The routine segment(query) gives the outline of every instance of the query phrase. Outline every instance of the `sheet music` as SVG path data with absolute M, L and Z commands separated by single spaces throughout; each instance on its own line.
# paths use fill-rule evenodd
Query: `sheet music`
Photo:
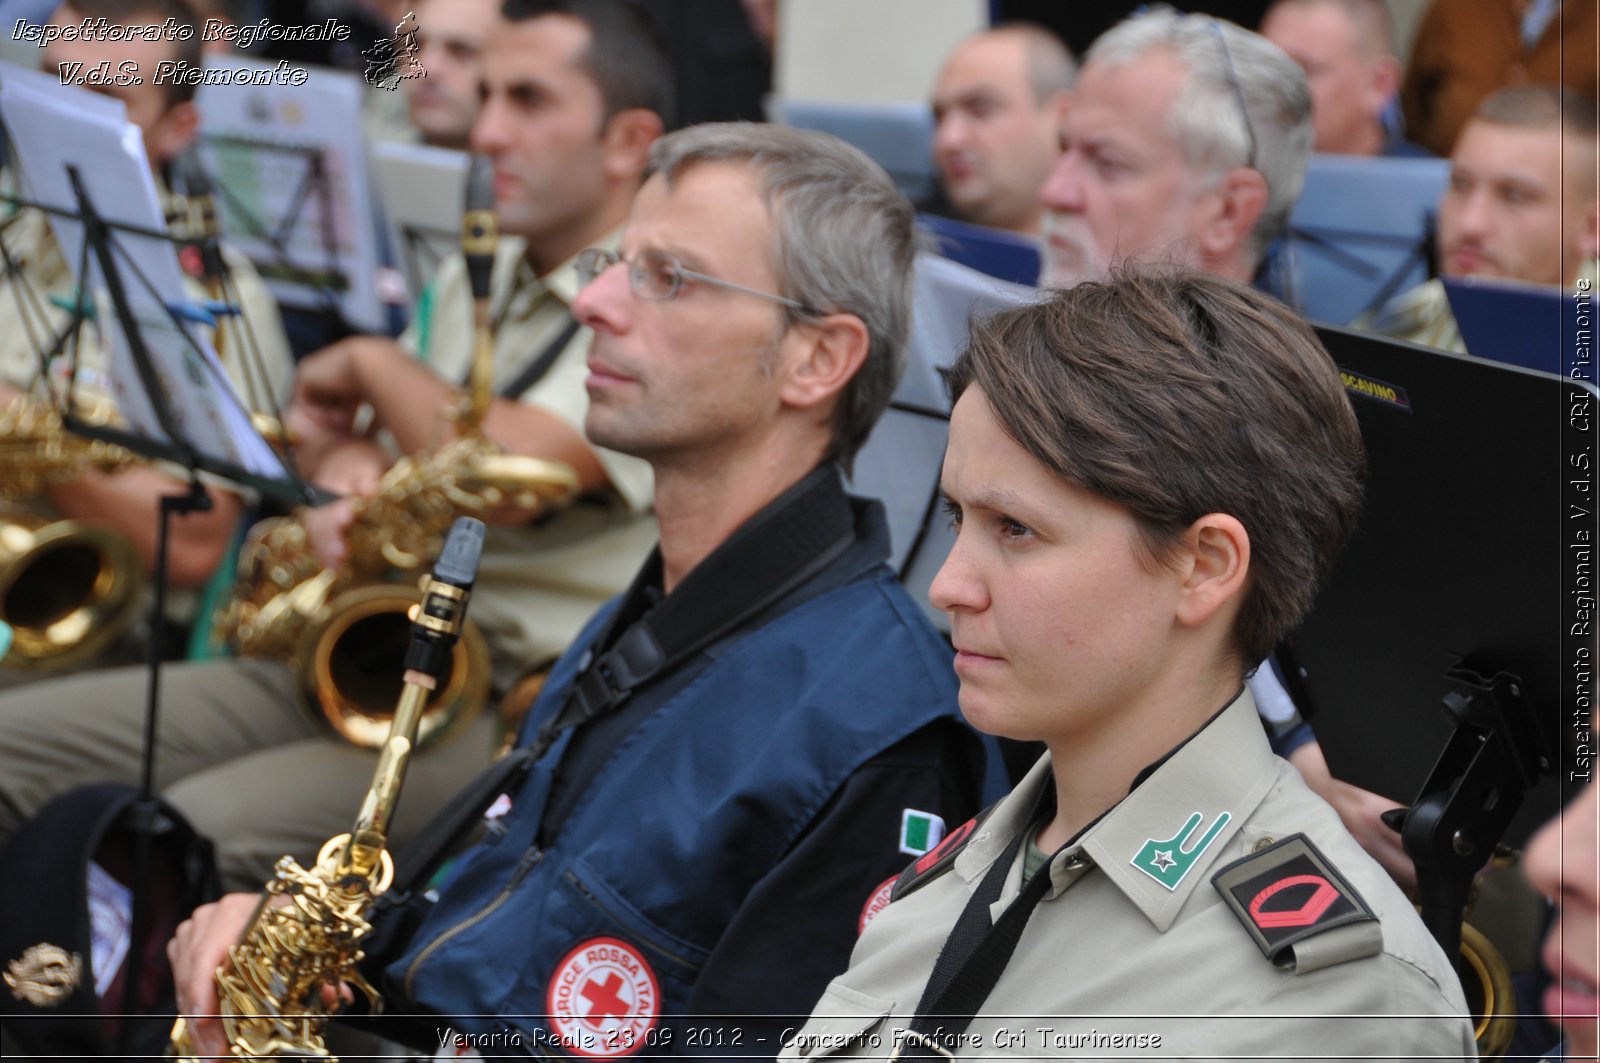
M 331 296 L 348 322 L 360 328 L 381 332 L 386 322 L 377 289 L 378 250 L 361 126 L 362 82 L 357 76 L 309 67 L 302 83 L 245 84 L 252 71 L 268 77 L 274 66 L 230 55 L 207 58 L 207 69 L 236 71 L 234 84 L 202 84 L 195 99 L 201 114 L 201 145 L 211 171 L 217 176 L 220 220 L 229 243 L 247 256 L 275 295 L 287 305 L 321 309 Z M 320 164 L 321 180 L 312 169 Z
M 415 300 L 443 257 L 460 248 L 461 211 L 469 156 L 462 152 L 416 144 L 380 143 L 371 146 L 373 168 L 391 235 L 391 247 L 404 268 L 410 297 Z
M 123 104 L 41 75 L 19 76 L 17 67 L 0 66 L 0 109 L 11 136 L 26 195 L 39 203 L 75 212 L 79 206 L 67 173 L 74 165 L 95 208 L 105 221 L 164 233 L 166 224 L 138 128 L 125 121 Z M 284 475 L 282 463 L 250 424 L 248 416 L 206 335 L 188 322 L 174 321 L 168 307 L 192 305 L 172 241 L 113 229 L 112 240 L 118 272 L 160 387 L 169 399 L 180 432 L 199 452 L 275 479 Z M 130 430 L 156 441 L 173 443 L 158 421 L 107 291 L 99 264 L 91 249 L 87 273 L 76 278 L 84 290 L 93 292 L 103 331 L 111 344 L 106 381 Z M 50 223 L 71 269 L 77 274 L 85 243 L 84 225 L 52 214 Z

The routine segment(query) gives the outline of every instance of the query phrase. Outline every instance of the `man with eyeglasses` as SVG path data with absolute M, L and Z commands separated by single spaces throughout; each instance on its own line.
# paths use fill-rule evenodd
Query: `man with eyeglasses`
M 1301 188 L 1313 138 L 1310 97 L 1303 71 L 1266 39 L 1226 21 L 1159 8 L 1123 21 L 1098 38 L 1086 54 L 1071 107 L 1063 120 L 1063 154 L 1041 191 L 1046 206 L 1044 284 L 1064 289 L 1085 280 L 1103 279 L 1114 266 L 1189 267 L 1247 283 L 1252 280 L 1272 239 L 1282 230 Z
M 572 310 L 596 335 L 588 359 L 586 432 L 593 444 L 647 459 L 655 476 L 660 543 L 621 598 L 602 609 L 556 666 L 521 735 L 531 771 L 493 806 L 488 838 L 464 854 L 373 973 L 392 1014 L 426 1016 L 389 1034 L 429 1044 L 514 1044 L 591 1057 L 655 1054 L 770 1056 L 848 957 L 857 935 L 884 904 L 891 878 L 976 809 L 985 756 L 957 712 L 950 651 L 885 565 L 889 542 L 881 506 L 846 496 L 841 477 L 889 400 L 904 364 L 914 243 L 912 209 L 884 173 L 857 150 L 823 134 L 759 125 L 700 125 L 659 140 L 618 250 L 592 249 L 577 258 L 587 282 Z M 172 943 L 180 1008 L 193 1015 L 216 1011 L 211 973 L 255 901 L 239 894 L 199 911 Z

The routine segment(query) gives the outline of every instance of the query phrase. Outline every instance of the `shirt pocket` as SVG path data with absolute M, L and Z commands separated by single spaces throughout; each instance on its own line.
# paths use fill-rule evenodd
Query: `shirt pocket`
M 512 1026 L 527 1028 L 534 1016 L 542 1017 L 548 1029 L 528 1032 L 566 1054 L 602 1058 L 619 1057 L 641 1052 L 654 1057 L 677 1047 L 677 1028 L 694 984 L 708 956 L 708 951 L 669 933 L 653 923 L 582 860 L 573 860 L 560 870 L 542 915 L 539 955 L 526 966 L 501 1018 Z
M 805 1025 L 785 1045 L 781 1059 L 807 1059 L 838 1055 L 865 1055 L 886 1057 L 894 1048 L 892 1031 L 887 1030 L 888 1021 L 896 1002 L 883 1000 L 847 986 L 836 980 L 828 986 Z

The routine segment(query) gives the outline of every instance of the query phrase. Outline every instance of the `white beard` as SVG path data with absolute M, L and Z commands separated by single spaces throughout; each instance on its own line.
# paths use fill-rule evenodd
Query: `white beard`
M 1045 287 L 1067 289 L 1088 281 L 1105 279 L 1109 271 L 1106 259 L 1100 252 L 1086 226 L 1077 218 L 1048 210 L 1043 223 L 1043 259 L 1040 284 Z

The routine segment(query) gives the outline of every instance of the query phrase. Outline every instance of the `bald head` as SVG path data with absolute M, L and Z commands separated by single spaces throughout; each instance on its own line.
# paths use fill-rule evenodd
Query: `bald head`
M 1399 85 L 1400 65 L 1393 53 L 1391 22 L 1384 0 L 1278 0 L 1263 18 L 1260 32 L 1297 62 L 1305 71 L 1313 103 L 1314 147 L 1317 152 L 1371 156 L 1381 154 L 1387 140 L 1382 118 Z
M 426 76 L 404 80 L 410 119 L 426 143 L 438 147 L 466 149 L 478 108 L 478 85 L 480 77 L 480 54 L 500 20 L 499 0 L 423 0 L 415 7 L 419 46 L 418 62 Z
M 1043 213 L 1038 191 L 1059 153 L 1059 133 L 1077 66 L 1061 41 L 1042 27 L 1012 23 L 977 34 L 962 42 L 947 59 L 934 90 L 933 106 L 936 122 L 934 154 L 946 196 L 958 214 L 976 224 L 1025 233 L 1038 233 Z

